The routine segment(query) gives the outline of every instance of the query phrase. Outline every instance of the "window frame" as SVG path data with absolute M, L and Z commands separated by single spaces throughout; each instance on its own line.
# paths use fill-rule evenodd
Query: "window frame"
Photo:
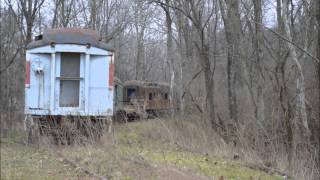
M 58 100 L 58 104 L 57 104 L 59 108 L 76 108 L 76 109 L 81 107 L 81 89 L 82 85 L 81 84 L 83 79 L 81 71 L 82 57 L 82 53 L 78 52 L 61 52 L 60 54 L 59 73 L 59 77 L 56 78 L 59 80 L 59 96 L 57 97 L 59 101 Z M 62 102 L 61 103 L 62 92 L 61 85 L 63 81 L 74 81 L 78 82 L 77 89 L 78 89 L 77 96 L 78 100 L 76 104 L 77 105 L 69 105 L 61 104 Z M 64 58 L 63 59 L 63 54 L 77 54 L 78 58 L 79 56 L 78 63 L 77 62 L 79 69 L 77 73 L 77 76 L 64 76 L 66 75 L 62 74 L 63 64 L 62 62 Z

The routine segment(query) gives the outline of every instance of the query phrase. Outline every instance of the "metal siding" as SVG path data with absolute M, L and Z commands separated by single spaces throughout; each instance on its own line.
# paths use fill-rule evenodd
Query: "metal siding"
M 60 62 L 61 55 L 60 53 L 56 53 L 55 60 L 56 60 L 55 67 L 55 79 L 54 96 L 54 111 L 52 113 L 55 115 L 57 115 L 61 113 L 58 108 L 59 108 L 59 100 L 60 94 L 59 96 L 60 88 L 60 83 L 58 79 L 56 78 L 59 77 L 60 77 L 60 65 L 61 67 Z
M 34 108 L 49 109 L 50 105 L 50 58 L 51 58 L 50 54 L 28 54 L 27 58 L 28 57 L 30 61 L 30 81 L 31 83 L 29 87 L 25 89 L 26 97 L 25 96 L 26 102 L 26 108 Z M 40 68 L 44 69 L 43 70 L 43 75 L 36 74 L 36 70 Z
M 80 56 L 80 76 L 82 79 L 80 83 L 80 106 L 84 114 L 85 102 L 85 78 L 84 80 L 85 76 L 85 54 L 81 53 Z
M 91 57 L 90 62 L 90 72 L 89 97 L 89 112 L 90 114 L 99 115 L 105 115 L 112 114 L 113 108 L 113 92 L 109 90 L 108 83 L 109 78 L 108 80 L 109 60 L 110 62 L 109 57 L 105 56 L 89 56 Z
M 57 72 L 55 72 L 56 64 L 56 54 L 53 49 L 53 53 L 51 53 L 51 64 L 50 71 L 51 69 L 50 78 L 50 113 L 53 113 L 54 112 L 55 102 L 54 98 L 55 92 L 55 78 L 56 80 L 55 75 L 56 77 L 55 73 Z
M 48 46 L 39 47 L 32 49 L 28 50 L 29 53 L 52 53 L 52 49 L 51 46 L 47 45 Z

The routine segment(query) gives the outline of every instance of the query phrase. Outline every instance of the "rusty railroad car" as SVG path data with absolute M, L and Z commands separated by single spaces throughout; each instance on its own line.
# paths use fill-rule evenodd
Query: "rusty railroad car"
M 115 103 L 116 118 L 119 119 L 133 120 L 137 118 L 143 118 L 152 116 L 156 116 L 158 113 L 165 112 L 170 108 L 169 93 L 170 88 L 168 84 L 164 83 L 158 83 L 133 80 L 129 81 L 124 82 L 126 83 L 121 83 L 121 81 L 115 81 L 115 92 L 116 96 Z

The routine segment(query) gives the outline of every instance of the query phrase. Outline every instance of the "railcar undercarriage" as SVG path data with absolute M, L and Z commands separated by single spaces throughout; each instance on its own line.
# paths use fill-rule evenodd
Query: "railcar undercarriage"
M 25 127 L 27 134 L 27 144 L 34 144 L 39 143 L 41 137 L 46 137 L 51 140 L 56 144 L 68 145 L 76 143 L 84 143 L 88 142 L 90 143 L 100 139 L 104 131 L 111 132 L 112 121 L 112 117 L 97 117 L 89 116 L 91 117 L 73 116 L 43 116 L 27 115 L 25 119 Z

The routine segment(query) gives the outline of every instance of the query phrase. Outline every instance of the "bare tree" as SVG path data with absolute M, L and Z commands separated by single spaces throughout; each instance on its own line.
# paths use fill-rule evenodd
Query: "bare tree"
M 167 37 L 167 61 L 169 65 L 171 77 L 170 80 L 170 108 L 171 106 L 173 111 L 174 104 L 173 102 L 175 98 L 176 98 L 174 94 L 175 90 L 175 84 L 176 80 L 175 76 L 176 72 L 174 64 L 174 59 L 173 54 L 174 50 L 173 43 L 173 35 L 172 26 L 173 22 L 170 11 L 171 11 L 169 7 L 162 4 L 161 3 L 160 7 L 164 10 L 166 19 Z M 165 3 L 166 4 L 171 4 L 170 1 L 171 0 L 166 0 Z
M 207 33 L 206 35 L 206 30 L 214 12 L 213 5 L 214 7 L 214 3 L 204 2 L 206 1 L 200 1 L 196 3 L 191 0 L 186 1 L 176 1 L 176 4 L 174 5 L 167 4 L 160 1 L 154 1 L 161 5 L 166 6 L 180 12 L 190 21 L 191 21 L 196 33 L 195 46 L 199 55 L 198 61 L 202 68 L 204 73 L 204 78 L 206 94 L 207 108 L 209 116 L 208 117 L 214 129 L 218 129 L 220 126 L 216 121 L 215 115 L 214 98 L 214 79 L 213 81 L 214 68 L 212 64 L 210 59 L 209 46 L 209 39 Z
M 297 70 L 299 74 L 299 78 L 297 78 L 297 103 L 296 107 L 297 107 L 296 111 L 296 115 L 300 117 L 302 122 L 305 129 L 304 133 L 305 133 L 306 137 L 309 137 L 309 131 L 307 115 L 306 111 L 305 92 L 305 81 L 304 76 L 301 65 L 298 59 L 297 53 L 295 48 L 291 43 L 287 43 L 290 55 L 296 66 Z M 289 1 L 284 0 L 282 7 L 282 16 L 284 24 L 285 34 L 290 41 L 293 41 L 292 36 L 290 31 L 290 27 L 289 17 L 287 16 L 288 12 Z
M 19 7 L 26 22 L 26 29 L 25 33 L 26 38 L 25 41 L 26 43 L 24 44 L 27 44 L 32 41 L 32 32 L 35 20 L 37 13 L 43 4 L 44 2 L 44 0 L 19 0 Z M 11 5 L 11 2 L 10 3 Z
M 55 0 L 54 3 L 54 12 L 52 21 L 51 26 L 51 28 L 63 27 L 67 27 L 72 19 L 72 12 L 74 11 L 73 7 L 75 6 L 75 1 L 73 0 L 66 0 L 68 1 L 62 0 Z
M 135 78 L 135 79 L 140 80 L 144 80 L 145 78 L 145 64 L 146 66 L 145 59 L 145 48 L 144 41 L 146 29 L 147 28 L 148 18 L 150 14 L 150 5 L 147 3 L 138 0 L 134 2 L 134 28 L 136 35 L 136 45 L 137 49 L 135 59 L 136 57 Z
M 7 135 L 7 133 L 15 129 L 21 120 L 22 116 L 23 104 L 23 92 L 24 86 L 23 81 L 24 77 L 24 61 L 18 61 L 21 57 L 21 52 L 24 46 L 22 39 L 23 39 L 19 26 L 20 18 L 8 5 L 7 7 L 0 7 L 0 17 L 1 21 L 0 32 L 0 95 L 0 114 L 1 128 L 0 126 L 1 135 Z M 21 84 L 16 82 L 22 82 Z
M 223 20 L 225 33 L 227 44 L 227 61 L 228 89 L 228 104 L 229 108 L 230 118 L 236 122 L 238 122 L 238 115 L 237 98 L 236 85 L 237 79 L 239 75 L 238 68 L 240 61 L 240 37 L 241 27 L 240 20 L 239 5 L 239 1 L 225 0 L 220 0 L 220 7 Z

